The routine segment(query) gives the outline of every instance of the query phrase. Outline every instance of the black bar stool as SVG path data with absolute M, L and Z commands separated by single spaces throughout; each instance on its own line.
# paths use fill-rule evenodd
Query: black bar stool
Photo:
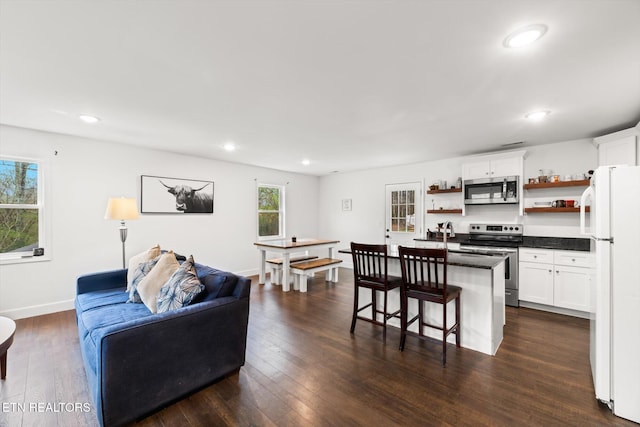
M 395 288 L 399 288 L 402 284 L 402 279 L 399 277 L 387 275 L 387 245 L 363 244 L 351 242 L 351 248 L 353 260 L 354 276 L 354 304 L 352 320 L 350 332 L 354 333 L 357 318 L 384 327 L 383 332 L 383 341 L 386 341 L 386 326 L 388 318 L 399 317 L 400 309 L 392 313 L 388 313 L 388 291 Z M 359 308 L 359 287 L 371 289 L 371 302 Z M 382 310 L 377 309 L 376 293 L 379 291 L 384 293 L 384 302 Z M 359 313 L 371 306 L 371 318 L 360 316 Z M 382 321 L 378 321 L 378 314 L 382 314 Z
M 402 272 L 401 305 L 401 332 L 400 351 L 404 349 L 405 342 L 407 334 L 423 339 L 431 339 L 424 335 L 424 326 L 442 331 L 442 366 L 446 366 L 446 358 L 447 338 L 449 334 L 454 333 L 456 337 L 456 346 L 460 348 L 460 303 L 461 287 L 447 284 L 447 249 L 410 248 L 400 246 L 399 251 Z M 430 324 L 424 321 L 424 302 L 429 302 L 441 304 L 443 313 L 442 326 Z M 451 327 L 447 327 L 447 304 L 451 301 L 455 301 L 455 322 Z M 409 321 L 407 309 L 409 297 L 418 301 L 418 314 Z M 418 320 L 418 334 L 407 330 L 408 326 Z

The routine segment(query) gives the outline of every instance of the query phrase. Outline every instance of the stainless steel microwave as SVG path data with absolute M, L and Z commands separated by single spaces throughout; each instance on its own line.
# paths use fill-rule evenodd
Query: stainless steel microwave
M 507 177 L 497 177 L 467 180 L 463 182 L 464 200 L 465 205 L 488 204 L 515 204 L 519 202 L 519 176 L 509 176 Z

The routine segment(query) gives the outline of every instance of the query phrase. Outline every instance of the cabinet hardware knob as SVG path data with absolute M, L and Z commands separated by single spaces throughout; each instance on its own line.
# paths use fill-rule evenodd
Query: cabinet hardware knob
M 574 259 L 573 257 L 572 262 L 575 262 L 575 258 Z
M 556 270 L 556 274 L 559 274 L 559 270 Z
M 552 270 L 548 270 L 549 273 L 552 273 Z

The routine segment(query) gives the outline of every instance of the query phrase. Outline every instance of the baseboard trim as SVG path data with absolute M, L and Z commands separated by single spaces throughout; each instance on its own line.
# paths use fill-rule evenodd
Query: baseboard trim
M 589 313 L 566 308 L 556 307 L 535 303 L 524 301 L 519 301 L 519 306 L 521 307 L 539 310 L 559 314 L 582 318 L 589 319 L 590 317 Z
M 74 299 L 66 300 L 52 303 L 37 305 L 2 311 L 0 311 L 0 315 L 16 320 L 31 317 L 54 313 L 62 311 L 65 311 L 74 309 Z

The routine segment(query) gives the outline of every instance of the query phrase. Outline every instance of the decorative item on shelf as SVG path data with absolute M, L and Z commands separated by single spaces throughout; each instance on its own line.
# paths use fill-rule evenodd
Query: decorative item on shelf
M 127 236 L 127 228 L 125 224 L 125 220 L 131 220 L 139 218 L 136 202 L 136 199 L 120 197 L 118 198 L 109 198 L 108 203 L 104 218 L 111 220 L 120 220 L 121 224 L 119 228 L 122 245 L 122 260 L 123 268 L 126 268 L 125 259 L 125 243 Z

